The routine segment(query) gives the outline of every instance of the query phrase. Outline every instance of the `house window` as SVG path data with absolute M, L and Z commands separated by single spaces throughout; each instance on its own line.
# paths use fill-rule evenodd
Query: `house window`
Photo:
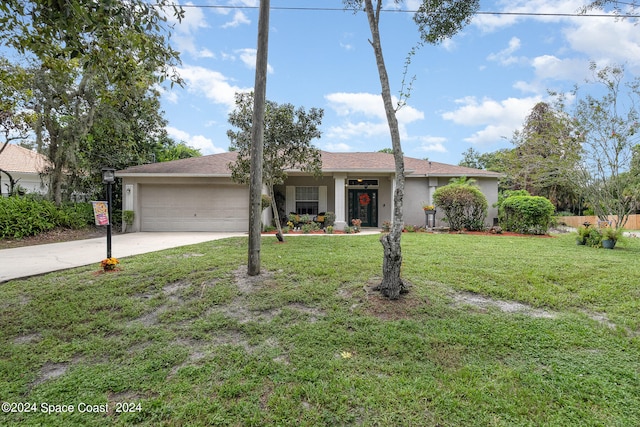
M 319 187 L 295 187 L 296 213 L 302 215 L 306 214 L 309 215 L 317 215 L 319 206 Z

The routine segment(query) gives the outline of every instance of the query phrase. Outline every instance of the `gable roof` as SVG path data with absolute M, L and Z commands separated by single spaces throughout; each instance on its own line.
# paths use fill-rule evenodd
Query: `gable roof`
M 140 176 L 196 176 L 227 177 L 232 176 L 227 164 L 234 162 L 237 156 L 236 151 L 165 162 L 133 166 L 117 172 L 117 177 Z M 377 152 L 365 152 L 337 153 L 321 151 L 322 163 L 322 171 L 326 174 L 342 172 L 353 173 L 395 173 L 395 163 L 393 154 Z M 429 161 L 405 156 L 405 171 L 408 176 L 455 177 L 459 176 L 476 177 L 490 177 L 497 178 L 503 175 L 495 172 Z M 298 171 L 288 171 L 294 174 Z
M 47 157 L 29 149 L 12 144 L 8 144 L 4 150 L 0 154 L 0 168 L 8 172 L 14 172 L 40 174 L 46 171 L 51 165 Z

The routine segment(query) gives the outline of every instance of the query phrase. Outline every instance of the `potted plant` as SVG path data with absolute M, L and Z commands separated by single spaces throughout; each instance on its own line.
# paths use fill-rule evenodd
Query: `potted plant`
M 123 216 L 123 220 L 125 224 L 125 228 L 123 232 L 126 232 L 133 224 L 135 217 L 135 212 L 132 210 L 124 210 L 122 214 Z
M 586 245 L 587 239 L 591 230 L 589 225 L 582 225 L 577 228 L 577 231 L 576 244 L 581 245 Z
M 386 220 L 388 221 L 383 221 L 382 226 L 382 231 L 385 232 L 390 232 L 391 227 L 392 225 L 391 221 L 390 221 Z
M 601 229 L 602 239 L 601 243 L 603 248 L 608 249 L 613 249 L 617 241 L 620 237 L 622 233 L 620 229 L 609 227 Z
M 362 220 L 357 218 L 355 218 L 351 220 L 354 232 L 358 233 L 360 230 L 362 222 Z
M 435 212 L 435 207 L 433 204 L 429 204 L 423 203 L 422 208 L 426 213 L 433 213 L 434 210 Z

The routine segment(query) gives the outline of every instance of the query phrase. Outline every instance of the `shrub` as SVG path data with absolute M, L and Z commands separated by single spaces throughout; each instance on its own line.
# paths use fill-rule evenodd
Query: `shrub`
M 602 236 L 602 235 L 598 229 L 591 227 L 586 237 L 585 244 L 592 247 L 597 248 L 601 246 Z
M 62 206 L 58 211 L 58 217 L 57 226 L 66 228 L 81 229 L 94 222 L 93 208 L 91 203 L 70 203 Z
M 553 204 L 546 198 L 539 196 L 511 196 L 504 199 L 500 206 L 500 224 L 505 230 L 515 232 L 526 234 L 546 234 L 553 220 L 554 208 Z
M 73 228 L 83 228 L 93 221 L 93 212 L 90 203 L 70 204 L 57 208 L 52 202 L 34 199 L 26 197 L 0 198 L 0 238 L 21 238 L 38 234 L 52 229 L 56 227 Z
M 324 227 L 334 226 L 335 224 L 336 216 L 334 212 L 326 212 L 325 217 Z
M 261 197 L 261 209 L 263 210 L 267 208 L 271 207 L 272 201 L 271 197 L 265 194 L 262 194 Z
M 318 224 L 314 222 L 310 222 L 302 225 L 301 229 L 304 234 L 307 234 L 314 231 L 318 231 L 320 229 Z
M 484 221 L 487 215 L 487 210 L 488 206 L 487 199 L 477 186 L 466 183 L 456 182 L 443 187 L 438 188 L 434 193 L 433 197 L 435 205 L 444 211 L 445 219 L 449 224 L 450 229 L 456 231 L 467 229 L 471 231 L 483 230 L 485 227 Z
M 14 197 L 0 198 L 0 238 L 20 238 L 33 235 L 53 229 L 56 225 L 57 215 L 57 209 L 53 203 L 45 201 L 40 202 L 29 199 L 29 198 Z

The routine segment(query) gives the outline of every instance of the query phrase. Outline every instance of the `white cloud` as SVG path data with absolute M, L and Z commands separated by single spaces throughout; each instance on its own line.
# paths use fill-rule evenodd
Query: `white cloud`
M 327 151 L 334 152 L 348 152 L 353 151 L 352 147 L 347 144 L 343 143 L 329 143 L 324 145 L 324 149 Z
M 236 11 L 233 16 L 233 20 L 226 22 L 223 26 L 222 24 L 222 28 L 236 28 L 243 24 L 247 25 L 251 23 L 251 20 L 248 19 L 244 12 L 240 11 Z
M 524 20 L 534 20 L 544 22 L 559 22 L 577 19 L 572 17 L 558 16 L 560 14 L 574 14 L 585 4 L 584 0 L 501 0 L 495 2 L 492 12 L 501 12 L 501 15 L 478 15 L 473 19 L 472 23 L 483 31 L 488 32 L 514 25 Z
M 250 91 L 252 88 L 242 88 L 230 83 L 228 78 L 219 72 L 202 67 L 196 66 L 186 66 L 178 70 L 180 75 L 186 81 L 188 92 L 203 95 L 214 103 L 224 105 L 231 111 L 235 106 L 235 93 Z
M 178 141 L 179 142 L 185 142 L 189 146 L 200 150 L 202 154 L 206 155 L 209 154 L 218 154 L 226 151 L 226 150 L 215 146 L 212 140 L 202 135 L 191 135 L 187 132 L 168 126 L 166 129 L 169 136 Z
M 202 8 L 188 7 L 184 9 L 185 16 L 179 23 L 174 16 L 168 17 L 169 22 L 174 26 L 175 30 L 172 39 L 172 43 L 178 51 L 188 53 L 196 57 L 211 57 L 212 53 L 206 49 L 199 49 L 196 44 L 195 38 L 195 34 L 199 29 L 208 27 Z M 190 1 L 184 5 L 194 5 Z
M 164 99 L 173 104 L 176 104 L 178 101 L 178 95 L 176 91 L 172 91 L 172 90 L 164 86 L 160 85 L 154 85 L 154 89 L 158 91 L 163 98 Z
M 418 138 L 420 145 L 417 149 L 421 151 L 428 152 L 444 153 L 448 152 L 444 144 L 446 142 L 446 138 L 442 137 L 428 136 Z
M 380 119 L 386 121 L 386 116 L 381 95 L 377 94 L 363 93 L 334 93 L 324 96 L 329 102 L 332 109 L 340 116 L 349 116 L 362 115 L 366 117 Z M 403 124 L 407 124 L 424 118 L 424 113 L 408 105 L 406 105 L 397 112 L 398 121 Z M 393 97 L 393 102 L 397 104 L 397 98 Z
M 487 59 L 491 61 L 495 61 L 503 65 L 509 65 L 523 61 L 522 59 L 512 55 L 521 48 L 521 43 L 520 39 L 516 37 L 512 37 L 509 42 L 508 47 L 496 53 L 490 54 Z
M 254 48 L 244 48 L 246 49 L 241 49 L 234 51 L 238 54 L 241 61 L 246 66 L 251 69 L 255 69 L 256 63 L 257 50 Z M 274 71 L 271 65 L 267 65 L 267 72 L 271 75 Z
M 513 131 L 521 126 L 535 104 L 543 100 L 540 96 L 521 98 L 508 98 L 500 102 L 486 97 L 480 102 L 474 97 L 467 97 L 456 101 L 461 107 L 453 111 L 443 113 L 442 118 L 463 126 L 484 126 L 482 130 L 476 132 L 464 141 L 481 144 L 486 143 L 495 143 L 504 137 L 508 138 L 512 136 Z
M 334 93 L 324 96 L 329 102 L 332 109 L 340 116 L 346 116 L 360 114 L 369 117 L 384 118 L 384 107 L 382 103 L 382 99 L 380 95 L 365 93 Z
M 633 21 L 608 19 L 584 19 L 579 21 L 575 25 L 565 29 L 564 34 L 572 49 L 585 55 L 590 59 L 602 64 L 626 63 L 637 71 L 640 70 L 640 33 L 637 26 Z
M 349 121 L 337 126 L 332 126 L 326 133 L 326 137 L 330 139 L 366 139 L 377 138 L 381 136 L 389 136 L 389 128 L 387 124 L 382 122 L 377 122 L 377 123 L 368 121 L 354 122 Z
M 361 93 L 333 93 L 325 96 L 330 106 L 337 114 L 346 120 L 340 125 L 331 127 L 327 133 L 328 138 L 339 139 L 356 139 L 389 137 L 389 129 L 382 99 L 379 94 Z M 424 119 L 424 113 L 406 104 L 396 114 L 402 139 L 407 137 L 406 125 L 410 123 Z M 394 98 L 394 104 L 398 99 Z
M 506 125 L 489 125 L 483 129 L 474 133 L 473 135 L 467 138 L 464 138 L 464 141 L 469 142 L 475 144 L 494 144 L 499 141 L 506 138 L 507 139 L 511 138 L 512 134 L 517 127 L 513 127 Z
M 203 11 L 203 9 L 195 7 L 185 7 L 184 10 L 184 18 L 180 22 L 176 24 L 176 31 L 186 34 L 191 34 L 195 32 L 199 29 L 208 27 Z M 186 2 L 184 5 L 193 6 L 193 2 Z

